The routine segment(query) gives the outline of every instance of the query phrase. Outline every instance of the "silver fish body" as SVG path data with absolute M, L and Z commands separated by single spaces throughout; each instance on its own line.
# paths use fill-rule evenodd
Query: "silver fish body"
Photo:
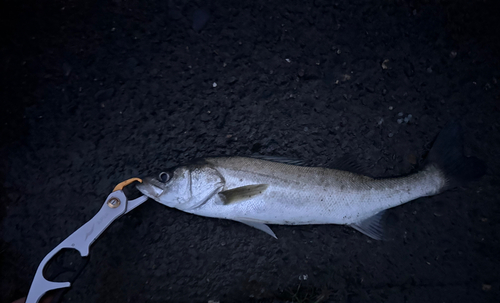
M 349 225 L 375 239 L 383 238 L 383 231 L 380 221 L 384 210 L 400 205 L 418 198 L 437 194 L 449 187 L 454 179 L 445 173 L 450 167 L 439 163 L 439 157 L 431 153 L 431 157 L 438 160 L 426 165 L 422 171 L 404 177 L 375 179 L 346 171 L 319 167 L 307 167 L 253 158 L 237 157 L 222 157 L 206 158 L 187 165 L 180 166 L 163 173 L 158 177 L 145 178 L 143 183 L 136 186 L 142 193 L 167 206 L 177 208 L 186 212 L 202 216 L 235 220 L 252 226 L 275 236 L 266 224 L 300 225 L 305 224 L 340 224 Z M 453 161 L 473 161 L 459 154 Z

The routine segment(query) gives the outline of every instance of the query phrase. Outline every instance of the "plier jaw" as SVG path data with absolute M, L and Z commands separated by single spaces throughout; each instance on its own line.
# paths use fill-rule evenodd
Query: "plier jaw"
M 73 233 L 46 255 L 39 265 L 34 278 L 25 303 L 38 303 L 43 296 L 49 291 L 59 289 L 71 287 L 71 282 L 55 282 L 47 280 L 44 275 L 44 271 L 48 263 L 63 249 L 73 249 L 78 251 L 83 258 L 89 256 L 89 249 L 92 244 L 109 226 L 113 222 L 124 214 L 129 212 L 146 201 L 148 197 L 144 195 L 134 200 L 128 200 L 123 191 L 123 187 L 135 181 L 143 182 L 138 178 L 134 178 L 125 181 L 117 185 L 113 191 L 107 198 L 98 213 L 90 220 Z M 75 275 L 71 280 L 77 279 Z

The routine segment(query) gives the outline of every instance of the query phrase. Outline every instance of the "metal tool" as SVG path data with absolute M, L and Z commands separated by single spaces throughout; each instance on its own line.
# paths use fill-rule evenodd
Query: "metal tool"
M 129 201 L 123 192 L 123 188 L 133 182 L 138 181 L 142 183 L 142 180 L 138 178 L 132 178 L 117 185 L 105 201 L 99 212 L 91 219 L 62 242 L 43 258 L 37 270 L 27 297 L 26 303 L 38 303 L 40 300 L 48 291 L 61 289 L 70 287 L 72 282 L 74 281 L 83 269 L 85 262 L 81 268 L 71 271 L 75 273 L 69 282 L 54 282 L 46 279 L 44 272 L 48 263 L 61 251 L 67 249 L 73 249 L 78 251 L 83 258 L 89 256 L 89 248 L 93 243 L 111 223 L 123 215 L 129 212 L 146 201 L 149 197 L 143 196 Z M 58 301 L 62 297 L 62 293 L 54 301 Z

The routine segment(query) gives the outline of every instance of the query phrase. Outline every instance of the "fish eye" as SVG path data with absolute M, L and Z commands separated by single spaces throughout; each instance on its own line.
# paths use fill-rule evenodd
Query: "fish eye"
M 161 172 L 159 175 L 159 180 L 164 183 L 168 182 L 169 181 L 171 177 L 169 173 L 165 172 Z

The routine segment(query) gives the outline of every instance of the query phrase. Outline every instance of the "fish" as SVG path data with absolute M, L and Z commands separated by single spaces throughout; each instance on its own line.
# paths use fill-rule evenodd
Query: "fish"
M 386 178 L 373 178 L 356 172 L 324 167 L 314 167 L 301 165 L 300 161 L 271 157 L 206 157 L 161 171 L 158 175 L 143 178 L 143 182 L 136 186 L 140 192 L 156 201 L 169 207 L 200 216 L 233 220 L 251 226 L 277 238 L 275 234 L 267 224 L 288 225 L 335 224 L 349 226 L 374 239 L 387 239 L 383 220 L 385 211 L 416 199 L 439 194 L 447 190 L 478 179 L 485 174 L 486 168 L 484 162 L 474 157 L 466 157 L 463 153 L 463 138 L 461 126 L 457 123 L 450 123 L 439 133 L 421 169 L 408 175 Z

